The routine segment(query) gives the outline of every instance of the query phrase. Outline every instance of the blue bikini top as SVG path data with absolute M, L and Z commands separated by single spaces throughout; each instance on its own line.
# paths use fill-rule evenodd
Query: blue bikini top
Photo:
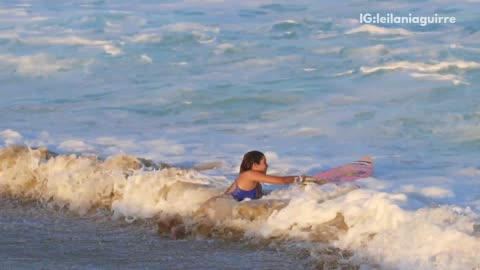
M 238 187 L 238 185 L 236 185 L 236 187 L 234 191 L 230 193 L 234 198 L 235 200 L 240 201 L 244 200 L 245 198 L 256 199 L 258 198 L 257 190 L 258 182 L 257 185 L 252 190 L 246 191 Z

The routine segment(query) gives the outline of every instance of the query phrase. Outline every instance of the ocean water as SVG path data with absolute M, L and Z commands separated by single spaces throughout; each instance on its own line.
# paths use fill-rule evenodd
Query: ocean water
M 112 222 L 107 218 L 108 214 L 99 212 L 86 216 L 80 216 L 56 209 L 50 209 L 31 202 L 21 202 L 2 199 L 2 204 L 0 217 L 2 269 L 190 269 L 243 269 L 247 267 L 262 269 L 294 269 L 305 264 L 308 268 L 305 257 L 271 248 L 249 246 L 237 243 L 214 241 L 207 239 L 188 241 L 160 238 L 152 225 L 148 223 L 144 223 L 132 225 L 125 222 Z M 210 253 L 213 259 L 205 258 L 206 253 Z M 242 265 L 237 263 L 244 259 Z
M 1 1 L 0 6 L 0 216 L 1 268 L 13 269 L 70 268 L 91 269 L 138 268 L 183 269 L 306 269 L 480 269 L 480 161 L 480 8 L 477 1 L 267 1 L 142 1 L 129 3 L 121 1 Z M 235 179 L 243 153 L 255 149 L 266 152 L 270 173 L 277 175 L 314 174 L 370 154 L 375 160 L 375 175 L 348 186 L 266 186 L 268 195 L 258 201 L 237 203 L 221 199 L 202 212 L 202 203 L 220 193 Z M 455 24 L 360 24 L 359 15 L 366 12 L 409 16 L 455 16 Z M 157 166 L 140 162 L 138 158 L 152 160 Z

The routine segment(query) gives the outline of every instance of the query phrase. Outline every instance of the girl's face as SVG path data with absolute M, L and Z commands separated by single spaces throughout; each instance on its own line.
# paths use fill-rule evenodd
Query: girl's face
M 255 163 L 253 163 L 252 170 L 258 171 L 266 173 L 268 168 L 268 166 L 267 162 L 266 157 L 263 157 L 259 164 Z

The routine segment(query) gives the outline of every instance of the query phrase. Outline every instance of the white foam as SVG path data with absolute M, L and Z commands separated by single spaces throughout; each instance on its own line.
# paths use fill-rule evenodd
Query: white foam
M 154 43 L 161 42 L 162 40 L 162 35 L 158 34 L 139 34 L 130 39 L 132 42 L 139 43 Z
M 21 151 L 12 150 L 2 153 L 3 149 L 0 153 L 9 161 L 9 165 L 0 167 L 0 192 L 9 192 L 13 194 L 36 199 L 61 207 L 65 207 L 80 214 L 84 214 L 93 207 L 104 206 L 111 207 L 116 217 L 123 216 L 128 218 L 133 217 L 146 218 L 159 211 L 179 213 L 183 211 L 191 213 L 204 201 L 220 191 L 214 188 L 208 188 L 211 179 L 194 171 L 189 171 L 174 169 L 163 170 L 159 172 L 146 173 L 138 171 L 127 180 L 125 172 L 130 171 L 135 168 L 136 158 L 128 156 L 120 156 L 110 157 L 104 162 L 94 157 L 87 157 L 71 155 L 61 155 L 50 159 L 46 162 L 41 162 L 40 151 L 36 150 Z
M 51 138 L 50 134 L 46 131 L 41 131 L 38 138 L 25 140 L 25 145 L 29 146 L 30 147 L 43 147 L 54 144 L 54 140 Z
M 109 44 L 109 41 L 89 39 L 83 37 L 75 36 L 53 37 L 43 36 L 45 37 L 40 37 L 22 38 L 21 41 L 28 44 L 40 44 L 63 45 L 77 46 L 75 45 L 84 46 L 102 47 Z
M 121 139 L 113 137 L 100 137 L 95 140 L 96 143 L 104 147 L 108 147 L 112 150 L 119 151 L 124 151 L 126 152 L 128 150 L 135 149 L 138 144 L 133 140 L 127 139 Z
M 339 54 L 342 49 L 342 47 L 329 47 L 325 48 L 317 48 L 312 50 L 313 53 L 318 54 Z
M 21 8 L 13 8 L 9 9 L 0 9 L 0 15 L 6 16 L 19 17 L 25 17 L 29 16 L 28 12 L 25 9 Z
M 192 171 L 186 172 L 173 169 L 166 169 L 158 172 L 146 173 L 135 175 L 120 185 L 116 186 L 116 192 L 121 193 L 122 197 L 112 203 L 112 208 L 116 217 L 124 217 L 128 220 L 134 220 L 138 218 L 149 218 L 160 212 L 175 214 L 191 214 L 197 210 L 200 205 L 211 197 L 221 192 L 220 190 L 208 188 L 203 186 L 209 182 L 208 178 Z M 167 193 L 161 191 L 168 189 Z
M 183 61 L 181 62 L 174 63 L 174 65 L 179 66 L 185 66 L 189 64 L 190 63 L 186 62 Z
M 106 53 L 111 55 L 113 56 L 117 56 L 121 54 L 122 54 L 122 50 L 119 48 L 110 44 L 106 44 L 108 45 L 104 45 L 103 48 Z
M 94 147 L 91 146 L 81 140 L 68 140 L 63 142 L 58 146 L 60 150 L 75 152 L 92 152 L 94 151 Z
M 111 33 L 120 32 L 122 29 L 122 25 L 121 23 L 117 23 L 106 20 L 104 30 L 107 32 Z
M 467 176 L 480 176 L 480 169 L 478 168 L 472 167 L 468 167 L 470 168 L 465 168 L 458 171 L 457 174 Z
M 468 51 L 476 53 L 480 52 L 480 48 L 468 47 L 466 47 L 460 44 L 451 44 L 450 47 L 452 49 L 461 49 L 467 51 Z
M 425 196 L 429 198 L 446 198 L 455 197 L 455 196 L 454 192 L 448 189 L 441 187 L 436 186 L 426 187 L 419 188 L 412 185 L 405 185 L 407 186 L 402 186 L 402 190 L 406 192 L 418 193 L 419 194 Z
M 19 133 L 16 131 L 9 129 L 7 129 L 0 132 L 0 135 L 3 139 L 5 143 L 5 145 L 12 145 L 21 143 L 23 136 Z
M 327 32 L 319 31 L 317 35 L 316 34 L 316 39 L 320 39 L 319 40 L 323 39 L 327 39 L 339 36 L 340 35 L 336 32 Z
M 270 59 L 260 59 L 256 58 L 258 59 L 251 59 L 243 61 L 241 64 L 243 66 L 249 67 L 254 66 L 265 66 L 274 65 L 275 63 L 275 61 Z
M 35 21 L 35 19 L 39 17 L 37 16 L 36 16 L 29 12 L 25 8 L 29 6 L 18 5 L 17 4 L 15 8 L 11 8 L 1 9 L 0 7 L 0 22 L 7 23 L 19 23 L 19 24 L 31 21 Z
M 108 13 L 115 14 L 125 15 L 129 15 L 134 14 L 130 11 L 122 10 L 108 10 Z
M 0 39 L 17 40 L 19 39 L 19 35 L 17 33 L 9 32 L 0 32 Z
M 425 187 L 427 188 L 423 188 L 420 190 L 422 195 L 433 198 L 440 198 L 455 197 L 455 196 L 454 192 L 448 189 L 443 188 L 439 187 Z
M 151 58 L 147 55 L 146 54 L 142 54 L 140 57 L 141 62 L 149 64 L 152 64 L 153 62 L 152 58 Z
M 32 20 L 30 21 L 37 22 L 42 21 L 46 21 L 50 19 L 50 17 L 39 16 L 35 16 L 30 18 Z
M 232 49 L 236 46 L 235 45 L 230 43 L 224 43 L 220 44 L 216 47 L 223 50 Z
M 265 152 L 264 154 L 266 157 L 268 161 L 269 162 L 278 161 L 279 159 L 279 157 L 277 153 L 270 151 Z
M 118 47 L 112 44 L 111 42 L 103 40 L 97 40 L 76 36 L 52 37 L 42 37 L 22 38 L 18 39 L 23 43 L 36 45 L 45 44 L 56 45 L 79 46 L 84 46 L 88 47 L 103 48 L 104 52 L 113 56 L 117 56 L 121 54 L 122 50 Z
M 301 127 L 303 128 L 298 129 L 295 134 L 297 135 L 304 136 L 319 136 L 329 134 L 327 131 L 320 128 L 305 127 Z
M 286 19 L 288 20 L 283 20 L 276 23 L 294 24 L 296 25 L 300 24 L 298 22 L 292 19 Z
M 349 75 L 354 73 L 354 70 L 348 70 L 346 71 L 334 74 L 334 77 L 340 77 L 345 75 Z
M 227 50 L 231 50 L 235 48 L 235 45 L 230 43 L 221 43 L 223 44 L 219 44 L 214 51 L 215 54 L 224 54 Z
M 358 258 L 373 258 L 385 268 L 406 269 L 467 269 L 478 266 L 479 260 L 474 250 L 478 249 L 480 244 L 472 235 L 474 217 L 472 213 L 459 214 L 449 207 L 431 208 L 423 208 L 416 211 L 406 211 L 399 207 L 402 201 L 406 202 L 406 197 L 402 196 L 395 198 L 393 194 L 373 193 L 367 191 L 359 190 L 348 194 L 341 204 L 348 224 L 350 228 L 346 234 L 337 243 L 340 248 L 353 248 Z
M 459 84 L 469 85 L 469 83 L 465 82 L 460 76 L 452 74 L 438 74 L 418 73 L 410 73 L 410 76 L 416 78 L 423 78 L 438 81 L 449 81 L 455 85 L 461 85 Z
M 476 69 L 480 68 L 480 63 L 472 61 L 448 61 L 432 63 L 411 62 L 405 61 L 401 61 L 399 62 L 393 62 L 382 66 L 372 67 L 360 67 L 360 71 L 367 74 L 376 72 L 384 70 L 394 70 L 398 69 L 409 70 L 414 70 L 422 72 L 436 72 L 450 68 L 467 69 Z
M 143 143 L 145 145 L 149 147 L 151 147 L 151 151 L 169 155 L 180 155 L 186 152 L 183 146 L 175 143 L 175 142 L 167 140 L 153 140 L 151 141 L 147 141 Z
M 45 21 L 51 18 L 43 16 L 36 16 L 35 14 L 27 12 L 25 9 L 21 8 L 14 8 L 12 9 L 0 9 L 0 22 L 6 24 L 15 24 L 19 26 L 30 22 L 34 22 Z
M 259 58 L 249 59 L 236 64 L 234 65 L 241 68 L 256 67 L 273 67 L 280 64 L 291 61 L 295 61 L 299 58 L 298 57 L 294 55 L 289 55 L 285 56 L 279 56 L 271 58 L 265 59 L 267 58 Z
M 370 178 L 361 179 L 355 182 L 361 186 L 372 190 L 385 190 L 390 188 L 391 186 L 392 185 L 387 182 L 378 180 L 372 177 L 368 177 Z
M 345 33 L 347 34 L 364 33 L 368 33 L 372 35 L 394 35 L 407 36 L 412 35 L 412 32 L 402 28 L 386 28 L 370 24 L 365 24 L 361 26 L 350 30 Z
M 0 55 L 0 64 L 4 63 L 16 66 L 16 72 L 21 75 L 28 76 L 41 76 L 48 75 L 65 70 L 72 68 L 75 62 L 72 60 L 64 59 L 58 59 L 50 55 L 45 53 L 40 54 L 24 56 Z
M 329 208 L 331 209 L 324 208 L 323 211 L 318 211 L 317 206 L 314 200 L 306 200 L 302 198 L 303 194 L 298 194 L 298 196 L 293 196 L 289 204 L 283 209 L 272 214 L 265 223 L 259 229 L 258 234 L 259 234 L 266 238 L 279 236 L 286 232 L 290 234 L 290 236 L 296 237 L 300 237 L 304 239 L 308 239 L 308 234 L 299 232 L 298 229 L 303 227 L 307 227 L 312 224 L 329 222 L 328 221 L 333 219 L 336 215 L 335 208 Z M 296 219 L 291 213 L 296 212 Z M 297 218 L 301 216 L 303 218 Z

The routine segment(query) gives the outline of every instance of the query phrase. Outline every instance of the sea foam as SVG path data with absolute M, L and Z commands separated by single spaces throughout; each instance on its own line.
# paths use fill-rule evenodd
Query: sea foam
M 355 185 L 323 185 L 291 186 L 273 191 L 260 200 L 237 202 L 222 193 L 228 185 L 228 181 L 219 182 L 211 177 L 191 169 L 166 168 L 159 170 L 144 170 L 149 163 L 129 155 L 118 155 L 102 160 L 93 156 L 57 155 L 44 148 L 35 149 L 13 146 L 0 150 L 0 192 L 19 198 L 34 199 L 55 207 L 66 208 L 81 214 L 100 208 L 110 209 L 114 219 L 123 218 L 130 223 L 138 219 L 152 219 L 157 221 L 159 232 L 176 238 L 187 237 L 217 237 L 256 242 L 261 240 L 273 243 L 293 243 L 312 252 L 312 256 L 320 258 L 322 253 L 319 247 L 325 244 L 343 250 L 350 250 L 354 254 L 337 260 L 345 260 L 352 265 L 365 264 L 377 264 L 384 268 L 409 269 L 471 269 L 479 266 L 480 262 L 476 252 L 480 247 L 475 228 L 479 217 L 468 208 L 447 205 L 432 207 L 412 202 L 409 194 L 382 192 Z M 448 192 L 437 187 L 431 187 L 419 190 L 429 196 L 449 196 Z

